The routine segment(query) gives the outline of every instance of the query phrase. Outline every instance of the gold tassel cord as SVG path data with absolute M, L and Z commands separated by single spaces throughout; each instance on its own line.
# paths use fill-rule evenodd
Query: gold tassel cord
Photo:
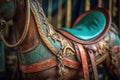
M 71 5 L 72 0 L 67 0 L 66 10 L 67 8 L 66 12 L 67 10 L 66 15 L 66 27 L 68 27 L 68 29 L 71 25 L 71 9 L 72 3 Z
M 58 0 L 58 7 L 57 20 L 57 28 L 60 28 L 62 25 L 62 0 Z

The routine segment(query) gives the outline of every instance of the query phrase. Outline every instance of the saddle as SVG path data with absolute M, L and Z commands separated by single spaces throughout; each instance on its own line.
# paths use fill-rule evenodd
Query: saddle
M 79 16 L 77 20 L 75 21 L 74 26 L 75 27 L 69 28 L 62 28 L 59 30 L 58 30 L 62 35 L 71 40 L 72 40 L 73 45 L 74 44 L 78 60 L 82 62 L 83 71 L 84 75 L 84 79 L 87 80 L 89 80 L 89 69 L 87 57 L 89 57 L 91 62 L 92 67 L 95 79 L 96 80 L 98 80 L 98 75 L 97 68 L 96 64 L 94 51 L 91 49 L 85 50 L 84 44 L 85 45 L 86 45 L 90 46 L 95 43 L 100 41 L 105 35 L 108 31 L 110 27 L 111 18 L 107 10 L 106 10 L 102 8 L 97 8 L 86 12 Z
M 107 32 L 108 32 L 110 25 L 111 20 L 108 11 L 102 8 L 97 8 L 86 12 L 79 16 L 77 20 L 75 22 L 72 28 L 62 28 L 58 31 L 66 37 L 76 42 L 84 44 L 90 44 L 94 43 L 98 41 L 102 38 L 103 38 L 106 33 Z

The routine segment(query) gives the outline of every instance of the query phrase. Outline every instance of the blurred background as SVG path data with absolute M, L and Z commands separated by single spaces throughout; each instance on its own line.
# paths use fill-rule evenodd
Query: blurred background
M 118 0 L 39 0 L 41 3 L 43 7 L 44 11 L 46 15 L 49 19 L 49 20 L 52 24 L 53 25 L 58 28 L 63 27 L 71 27 L 74 22 L 77 18 L 79 16 L 84 12 L 88 10 L 90 10 L 97 7 L 102 8 L 104 8 L 108 10 L 112 17 L 112 22 L 116 24 L 119 28 L 120 24 L 120 1 Z
M 84 12 L 88 10 L 90 10 L 97 7 L 102 8 L 104 8 L 108 10 L 111 15 L 112 19 L 112 23 L 115 24 L 120 30 L 120 0 L 39 0 L 39 1 L 41 4 L 45 13 L 48 18 L 50 22 L 55 28 L 67 27 L 69 27 L 67 28 L 72 27 L 72 26 L 74 22 L 77 18 L 79 16 Z M 17 71 L 17 49 L 12 50 L 5 48 L 5 47 L 1 41 L 0 44 L 0 80 L 13 80 L 13 77 L 16 80 L 22 80 L 19 78 L 19 74 L 15 71 Z M 101 67 L 100 66 L 100 70 L 99 73 L 103 71 Z M 9 25 L 12 26 L 12 24 Z M 103 80 L 102 77 L 101 80 Z M 6 49 L 6 53 L 5 51 Z M 105 79 L 107 80 L 107 78 Z

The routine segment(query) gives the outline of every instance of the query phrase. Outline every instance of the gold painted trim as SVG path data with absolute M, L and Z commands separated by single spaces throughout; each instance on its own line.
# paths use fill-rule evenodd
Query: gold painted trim
M 50 25 L 49 23 L 42 9 L 43 8 L 41 8 L 39 3 L 37 3 L 38 5 L 39 12 L 43 17 L 44 24 L 48 27 L 46 27 L 47 33 L 46 37 L 43 30 L 42 30 L 39 18 L 37 11 L 32 3 L 31 4 L 31 9 L 34 15 L 35 20 L 37 25 L 38 31 L 43 41 L 46 45 L 51 51 L 52 52 L 56 55 L 57 55 L 62 52 L 63 55 L 65 56 L 69 56 L 74 54 L 75 52 L 73 48 L 71 47 L 66 39 L 67 38 L 65 38 L 54 30 L 52 27 L 51 23 Z M 47 37 L 51 37 L 51 38 L 54 42 L 59 41 L 61 45 L 61 47 L 59 51 L 56 50 L 56 49 L 50 42 L 47 38 Z M 38 1 L 36 0 L 35 0 L 36 2 Z M 68 50 L 69 48 L 69 52 Z
M 57 51 L 55 47 L 51 44 L 45 35 L 41 27 L 41 25 L 38 14 L 33 4 L 32 3 L 31 1 L 30 5 L 31 3 L 31 9 L 34 16 L 35 20 L 38 30 L 39 34 L 40 34 L 41 38 L 45 44 L 48 48 L 48 50 L 49 48 L 51 52 L 57 56 L 59 52 L 60 51 Z M 99 64 L 106 59 L 109 55 L 108 53 L 107 53 L 103 55 L 103 57 L 97 60 L 96 61 L 97 66 Z M 45 19 L 45 15 L 43 14 L 42 15 Z M 41 9 L 40 8 L 40 10 L 41 10 Z M 42 13 L 42 12 L 41 11 L 41 13 Z M 51 28 L 50 27 L 50 29 L 51 29 Z
M 102 58 L 101 58 L 97 60 L 96 61 L 96 65 L 98 65 L 102 63 L 108 56 L 109 58 L 109 53 L 107 53 L 103 55 Z
M 30 3 L 31 7 L 30 7 L 34 16 L 35 20 L 38 30 L 39 34 L 41 37 L 41 38 L 45 44 L 50 50 L 53 54 L 58 55 L 55 53 L 59 53 L 58 52 L 54 46 L 52 46 L 52 45 L 47 38 L 44 33 L 41 27 L 41 26 L 38 14 L 33 4 L 31 3 L 33 2 Z M 41 14 L 44 16 L 46 15 Z
M 58 69 L 59 69 L 58 73 L 61 75 L 65 74 L 64 73 L 64 68 L 63 57 L 66 56 L 73 54 L 72 55 L 74 54 L 74 49 L 69 45 L 67 40 L 61 35 L 58 33 L 52 28 L 51 29 L 52 25 L 50 24 L 49 24 L 47 19 L 41 7 L 40 6 L 40 5 L 37 0 L 35 0 L 38 6 L 39 11 L 38 11 L 37 13 L 37 11 L 32 3 L 31 4 L 31 8 L 33 15 L 35 19 L 36 24 L 38 29 L 39 34 L 41 37 L 41 38 L 50 51 L 54 54 L 55 54 L 56 57 L 57 55 L 58 63 Z M 57 51 L 57 50 L 50 42 L 47 38 L 48 37 L 52 37 L 50 38 L 54 40 L 54 42 L 59 41 L 61 45 L 61 47 L 59 51 Z M 42 15 L 43 17 L 44 24 L 46 25 L 47 34 L 46 36 L 41 26 L 40 19 L 39 18 L 38 12 Z M 71 49 L 72 53 L 70 52 L 69 52 Z M 69 48 L 69 51 L 68 50 Z

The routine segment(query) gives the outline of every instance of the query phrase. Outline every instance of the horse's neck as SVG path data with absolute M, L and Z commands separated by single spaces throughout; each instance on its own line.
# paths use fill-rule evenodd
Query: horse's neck
M 19 48 L 21 53 L 23 53 L 28 52 L 32 50 L 39 44 L 40 40 L 38 39 L 40 39 L 38 33 L 38 32 L 35 26 L 36 26 L 32 15 L 30 17 L 29 27 L 27 35 L 22 43 Z M 26 23 L 25 22 L 25 17 L 24 12 L 22 16 L 22 14 L 19 14 L 16 16 L 15 23 L 16 36 L 17 40 L 19 40 L 24 30 L 24 27 Z
M 38 32 L 39 29 L 37 27 L 37 23 L 35 21 L 34 13 L 31 13 L 29 27 L 28 33 L 25 39 L 21 45 L 20 46 L 20 52 L 23 53 L 28 52 L 34 49 L 35 48 L 36 48 L 40 41 L 40 37 L 43 37 L 39 35 Z M 42 17 L 39 18 L 40 22 L 37 22 L 41 24 L 41 30 L 43 30 L 43 33 L 49 36 L 50 36 L 54 33 L 56 33 L 56 32 L 53 28 L 49 23 L 40 5 L 36 0 L 36 3 L 38 10 L 37 10 L 39 15 L 37 15 Z M 26 15 L 25 17 L 25 11 L 21 11 L 20 10 L 21 14 L 17 13 L 15 20 L 16 27 L 15 25 L 16 29 L 15 28 L 16 32 L 16 36 L 17 40 L 19 40 L 24 30 L 24 27 L 26 23 L 25 24 L 25 19 Z M 47 26 L 44 26 L 45 25 Z

